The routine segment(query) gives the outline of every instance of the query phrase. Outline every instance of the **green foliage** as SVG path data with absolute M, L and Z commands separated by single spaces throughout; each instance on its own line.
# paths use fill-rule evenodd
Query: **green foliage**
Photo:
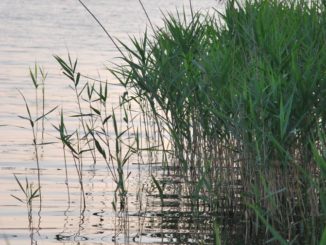
M 316 245 L 322 233 L 324 215 L 319 205 L 325 186 L 315 185 L 323 180 L 320 171 L 324 169 L 315 156 L 311 142 L 317 145 L 321 144 L 320 132 L 325 132 L 326 84 L 326 16 L 325 5 L 320 1 L 289 0 L 285 1 L 253 0 L 241 1 L 229 0 L 226 5 L 225 14 L 205 15 L 195 12 L 190 20 L 184 15 L 164 17 L 164 28 L 156 29 L 151 39 L 146 32 L 141 40 L 132 39 L 132 47 L 122 44 L 128 53 L 122 57 L 126 64 L 112 71 L 125 87 L 134 92 L 136 101 L 147 100 L 155 117 L 161 120 L 159 124 L 169 129 L 174 151 L 186 183 L 197 183 L 189 186 L 190 192 L 197 194 L 193 197 L 206 196 L 205 200 L 222 216 L 221 223 L 226 222 L 228 214 L 221 211 L 231 209 L 250 232 L 250 239 L 260 239 L 264 242 L 277 240 L 285 245 L 289 241 Z M 218 201 L 220 196 L 226 196 L 227 201 Z M 206 188 L 202 188 L 204 179 Z
M 23 186 L 23 185 L 16 175 L 14 175 L 15 179 L 21 190 L 24 195 L 24 197 L 22 198 L 12 195 L 10 195 L 19 201 L 19 202 L 24 203 L 30 208 L 32 207 L 32 204 L 33 200 L 39 197 L 40 197 L 39 190 L 41 189 L 39 188 L 34 189 L 34 186 L 31 182 L 30 184 L 27 178 L 25 180 L 25 186 Z
M 122 52 L 113 39 L 99 23 L 120 52 L 125 64 L 111 70 L 126 89 L 117 108 L 108 109 L 109 100 L 108 83 L 100 81 L 85 82 L 81 73 L 77 71 L 77 59 L 54 57 L 72 85 L 79 111 L 73 116 L 81 125 L 71 132 L 66 128 L 63 110 L 57 130 L 64 149 L 71 152 L 79 179 L 85 210 L 86 201 L 83 185 L 83 155 L 90 153 L 94 164 L 99 160 L 105 163 L 116 185 L 115 197 L 111 204 L 116 212 L 127 211 L 128 194 L 128 163 L 133 155 L 142 150 L 150 152 L 161 150 L 163 165 L 169 160 L 167 153 L 173 152 L 177 175 L 182 177 L 188 193 L 183 193 L 191 198 L 193 213 L 197 213 L 201 206 L 208 207 L 208 212 L 212 217 L 211 227 L 216 244 L 233 243 L 240 241 L 247 244 L 255 240 L 258 244 L 326 244 L 326 190 L 325 130 L 326 110 L 326 16 L 325 5 L 322 1 L 286 0 L 248 0 L 244 1 L 228 0 L 224 13 L 204 14 L 191 12 L 191 19 L 186 18 L 186 14 L 168 15 L 164 16 L 164 27 L 155 29 L 152 25 L 152 36 L 145 32 L 142 39 L 131 38 L 132 46 L 120 43 L 127 53 Z M 37 156 L 37 122 L 41 120 L 44 128 L 44 118 L 57 108 L 44 112 L 44 89 L 42 116 L 34 116 L 23 94 L 27 116 L 19 116 L 30 123 L 33 134 L 33 142 Z M 27 179 L 24 187 L 15 175 L 16 180 L 25 197 L 12 197 L 27 204 L 31 216 L 32 200 L 41 196 L 40 189 L 34 189 Z M 46 75 L 36 64 L 30 74 L 36 93 L 40 85 L 44 86 Z M 131 114 L 132 101 L 139 103 L 141 123 L 146 129 L 138 128 L 134 122 L 137 117 Z M 151 179 L 159 193 L 162 204 L 167 188 L 152 175 Z M 40 170 L 37 158 L 38 182 L 40 188 Z M 156 123 L 150 130 L 149 121 Z M 144 137 L 147 141 L 145 148 L 142 142 Z M 39 72 L 42 76 L 40 84 Z
M 161 202 L 163 206 L 164 192 L 164 191 L 159 182 L 154 176 L 155 175 L 150 176 L 152 177 L 152 180 L 155 186 L 159 192 L 159 194 L 161 201 Z
M 67 149 L 71 154 L 73 158 L 78 176 L 83 197 L 85 208 L 86 204 L 85 195 L 83 185 L 83 167 L 85 162 L 85 156 L 91 155 L 94 165 L 98 162 L 105 163 L 110 174 L 116 186 L 115 193 L 115 197 L 112 203 L 114 210 L 118 212 L 124 211 L 127 207 L 127 193 L 128 193 L 126 181 L 131 173 L 126 173 L 128 163 L 131 156 L 136 152 L 133 147 L 133 141 L 130 136 L 131 132 L 135 131 L 134 121 L 136 117 L 130 118 L 128 108 L 130 109 L 130 102 L 126 93 L 119 97 L 120 103 L 116 108 L 108 109 L 108 105 L 110 104 L 108 83 L 87 77 L 86 78 L 78 70 L 78 64 L 77 59 L 74 61 L 68 53 L 68 58 L 64 59 L 58 56 L 53 56 L 59 64 L 63 73 L 73 85 L 71 88 L 74 92 L 76 101 L 78 108 L 78 112 L 70 116 L 76 119 L 79 123 L 79 127 L 74 127 L 72 131 L 67 128 L 65 122 L 63 108 L 61 111 L 61 116 L 59 125 L 54 127 L 59 133 L 59 138 L 63 145 L 64 153 Z M 119 123 L 123 120 L 123 124 Z M 121 204 L 118 207 L 117 203 Z

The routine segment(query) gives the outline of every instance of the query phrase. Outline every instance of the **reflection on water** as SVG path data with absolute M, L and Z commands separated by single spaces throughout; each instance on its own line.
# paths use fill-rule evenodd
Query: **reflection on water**
M 131 169 L 132 172 L 138 172 L 138 176 L 130 182 L 139 186 L 129 186 L 128 204 L 125 210 L 115 212 L 112 207 L 112 200 L 114 200 L 114 186 L 106 170 L 100 169 L 89 170 L 84 173 L 86 201 L 86 208 L 84 208 L 78 183 L 71 181 L 69 187 L 64 185 L 64 174 L 62 169 L 44 170 L 42 177 L 45 181 L 42 182 L 43 193 L 42 208 L 39 216 L 38 200 L 33 205 L 33 226 L 29 230 L 25 207 L 14 202 L 8 197 L 4 197 L 7 201 L 16 204 L 6 206 L 7 217 L 2 216 L 2 221 L 6 220 L 6 223 L 1 222 L 1 233 L 7 237 L 11 244 L 21 244 L 25 241 L 31 239 L 42 242 L 38 244 L 50 244 L 56 240 L 66 244 L 88 241 L 82 244 L 198 244 L 199 240 L 203 244 L 213 244 L 212 225 L 208 207 L 201 206 L 198 213 L 194 213 L 194 206 L 189 196 L 181 196 L 185 192 L 183 183 L 170 175 L 165 175 L 162 170 L 155 172 L 159 177 L 158 181 L 164 186 L 164 195 L 160 196 L 154 184 L 149 176 L 149 166 L 142 165 L 139 172 L 138 165 L 131 165 L 136 169 Z M 14 185 L 12 193 L 16 193 Z
M 101 163 L 94 165 L 86 159 L 82 170 L 83 180 L 82 190 L 73 160 L 68 157 L 66 164 L 63 156 L 62 145 L 58 143 L 58 134 L 53 125 L 59 125 L 59 112 L 53 113 L 45 123 L 45 142 L 56 142 L 40 147 L 40 170 L 42 198 L 40 207 L 39 199 L 34 199 L 30 219 L 25 205 L 14 199 L 11 195 L 22 197 L 22 192 L 13 177 L 13 173 L 24 183 L 26 176 L 29 182 L 38 183 L 30 126 L 16 116 L 26 114 L 24 102 L 19 94 L 18 90 L 23 91 L 34 113 L 36 106 L 33 102 L 35 95 L 28 73 L 28 68 L 33 66 L 36 60 L 48 73 L 45 87 L 46 111 L 58 105 L 63 107 L 67 114 L 76 111 L 76 105 L 67 80 L 62 77 L 59 67 L 52 57 L 53 54 L 65 55 L 68 51 L 79 58 L 80 69 L 87 75 L 116 83 L 103 66 L 117 61 L 114 57 L 118 56 L 117 51 L 94 21 L 76 1 L 56 0 L 46 1 L 0 0 L 0 134 L 0 244 L 18 245 L 23 244 L 173 244 L 212 244 L 212 224 L 208 208 L 202 205 L 197 213 L 193 213 L 193 205 L 180 178 L 165 173 L 157 164 L 140 164 L 137 158 L 132 160 L 136 163 L 128 165 L 128 173 L 126 205 L 118 201 L 115 190 L 116 186 L 105 164 Z M 138 1 L 85 0 L 86 4 L 93 10 L 113 36 L 128 43 L 128 35 L 137 35 L 146 29 L 146 20 Z M 145 0 L 143 2 L 153 23 L 161 24 L 161 10 L 175 11 L 175 7 L 185 6 L 185 10 L 190 14 L 188 1 L 162 0 L 155 1 Z M 215 0 L 192 1 L 194 8 L 206 10 L 218 4 Z M 115 99 L 122 89 L 118 86 L 110 86 L 110 102 L 113 106 L 118 103 Z M 155 175 L 157 180 L 164 188 L 163 195 L 159 193 L 153 181 L 151 173 Z M 73 125 L 77 122 L 72 118 L 67 118 L 67 125 Z

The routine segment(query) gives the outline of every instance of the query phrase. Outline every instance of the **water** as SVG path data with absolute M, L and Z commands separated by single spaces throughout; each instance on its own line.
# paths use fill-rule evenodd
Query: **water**
M 11 195 L 22 197 L 22 193 L 14 178 L 14 173 L 24 183 L 25 175 L 30 182 L 37 183 L 36 161 L 32 144 L 32 135 L 27 121 L 20 119 L 18 115 L 26 116 L 26 109 L 19 91 L 24 94 L 34 113 L 36 106 L 34 102 L 35 94 L 29 74 L 29 67 L 33 67 L 35 62 L 42 66 L 48 74 L 45 87 L 45 106 L 47 111 L 57 105 L 68 114 L 75 109 L 74 97 L 69 87 L 71 83 L 63 77 L 58 65 L 53 58 L 54 54 L 65 57 L 68 52 L 79 60 L 79 70 L 86 75 L 113 83 L 117 83 L 104 66 L 112 66 L 112 62 L 120 62 L 116 58 L 119 54 L 105 34 L 96 23 L 76 0 L 46 0 L 42 1 L 30 0 L 0 0 L 0 170 L 0 244 L 117 244 L 130 244 L 192 243 L 196 237 L 209 244 L 211 237 L 205 234 L 199 234 L 191 224 L 191 215 L 186 211 L 187 201 L 174 193 L 164 198 L 163 206 L 151 179 L 151 170 L 159 179 L 162 172 L 159 165 L 137 164 L 131 162 L 128 166 L 128 170 L 131 174 L 128 180 L 128 212 L 115 212 L 112 207 L 115 185 L 109 172 L 104 164 L 92 165 L 91 161 L 87 162 L 83 170 L 83 178 L 86 203 L 86 210 L 81 202 L 81 193 L 75 167 L 71 158 L 66 162 L 70 185 L 66 185 L 66 178 L 63 154 L 59 143 L 45 145 L 40 150 L 40 158 L 42 193 L 42 206 L 40 211 L 38 198 L 33 205 L 33 229 L 29 229 L 28 219 L 26 206 L 15 199 Z M 138 0 L 85 0 L 85 2 L 113 36 L 128 43 L 129 36 L 140 36 L 148 24 Z M 162 11 L 172 11 L 185 5 L 185 11 L 190 14 L 188 1 L 160 0 L 155 1 L 145 0 L 143 2 L 153 23 L 161 26 Z M 57 142 L 58 134 L 51 125 L 59 125 L 59 108 L 51 115 L 46 123 L 45 142 Z M 193 0 L 194 9 L 208 10 L 212 7 L 220 8 L 219 3 L 214 0 Z M 112 99 L 111 103 L 117 103 L 113 98 L 123 90 L 118 86 L 113 85 L 109 88 Z M 169 178 L 172 192 L 183 186 L 178 182 Z M 198 218 L 204 220 L 201 224 L 205 227 L 205 212 Z

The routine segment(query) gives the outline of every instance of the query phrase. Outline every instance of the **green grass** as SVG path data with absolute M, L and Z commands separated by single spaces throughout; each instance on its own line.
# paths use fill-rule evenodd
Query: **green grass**
M 127 88 L 132 90 L 136 101 L 147 101 L 155 119 L 161 126 L 162 131 L 168 130 L 173 144 L 174 156 L 186 183 L 198 183 L 188 185 L 190 193 L 195 193 L 194 200 L 202 199 L 210 204 L 212 213 L 218 213 L 222 239 L 238 239 L 245 242 L 272 243 L 317 244 L 324 230 L 325 210 L 320 206 L 325 178 L 320 173 L 321 166 L 316 163 L 313 145 L 325 160 L 321 149 L 326 146 L 319 136 L 325 132 L 326 84 L 326 16 L 325 5 L 320 1 L 281 1 L 254 0 L 241 2 L 227 1 L 225 14 L 217 13 L 211 15 L 196 13 L 188 20 L 185 15 L 165 16 L 163 28 L 157 28 L 150 37 L 146 32 L 141 40 L 132 39 L 133 46 L 123 46 L 129 54 L 122 57 L 125 64 L 112 71 Z M 230 221 L 230 217 L 234 217 L 230 223 L 239 228 L 232 236 L 226 227 Z
M 72 82 L 71 88 L 77 104 L 77 113 L 68 116 L 61 108 L 59 125 L 55 127 L 63 148 L 69 200 L 69 184 L 67 168 L 70 159 L 74 165 L 80 186 L 83 213 L 87 205 L 83 185 L 83 173 L 85 162 L 90 161 L 93 166 L 104 163 L 116 186 L 115 196 L 112 205 L 117 213 L 128 212 L 128 184 L 130 159 L 134 158 L 147 163 L 157 152 L 168 175 L 172 170 L 171 165 L 172 161 L 177 172 L 173 176 L 181 176 L 186 189 L 180 196 L 191 197 L 191 210 L 195 216 L 204 210 L 211 216 L 211 230 L 216 244 L 326 244 L 326 132 L 326 41 L 326 14 L 324 1 L 283 0 L 252 0 L 242 1 L 228 0 L 224 13 L 205 14 L 191 11 L 191 17 L 180 13 L 176 16 L 165 15 L 163 28 L 151 27 L 153 33 L 145 32 L 141 40 L 133 38 L 130 46 L 116 42 L 86 6 L 80 1 L 101 26 L 120 52 L 124 63 L 110 70 L 127 90 L 119 99 L 119 105 L 114 109 L 110 104 L 108 83 L 92 80 L 78 72 L 77 60 L 55 57 L 67 79 Z M 43 144 L 44 120 L 56 107 L 46 113 L 44 109 L 44 81 L 47 74 L 35 65 L 34 71 L 29 69 L 36 93 L 36 103 L 38 99 L 38 87 L 42 85 L 42 111 L 39 115 L 37 102 L 36 115 L 32 115 L 26 99 L 21 92 L 28 116 L 19 116 L 31 124 L 38 171 L 38 185 L 36 190 L 26 181 L 26 189 L 16 177 L 19 186 L 25 195 L 25 200 L 15 196 L 18 201 L 25 202 L 32 210 L 32 200 L 41 196 L 40 169 L 38 155 L 38 146 Z M 151 174 L 152 186 L 157 189 L 163 207 L 166 189 L 164 183 Z M 76 128 L 68 128 L 64 121 L 67 116 L 73 117 L 77 121 Z M 38 123 L 42 119 L 42 141 L 38 140 Z M 66 157 L 67 152 L 71 154 L 71 159 Z M 143 4 L 139 1 L 149 19 Z

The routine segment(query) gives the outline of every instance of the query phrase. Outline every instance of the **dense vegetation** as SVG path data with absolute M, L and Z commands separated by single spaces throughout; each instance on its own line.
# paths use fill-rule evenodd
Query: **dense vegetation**
M 321 241 L 326 219 L 325 185 L 326 171 L 325 156 L 326 82 L 326 17 L 325 4 L 320 1 L 300 1 L 256 0 L 240 2 L 229 0 L 224 13 L 206 14 L 194 13 L 190 20 L 183 15 L 165 17 L 164 28 L 153 29 L 152 37 L 145 33 L 141 41 L 133 40 L 133 46 L 124 46 L 129 54 L 122 57 L 126 64 L 116 68 L 113 72 L 128 89 L 134 92 L 133 99 L 141 103 L 147 102 L 152 111 L 152 116 L 159 127 L 157 133 L 161 138 L 163 147 L 167 131 L 173 144 L 175 163 L 187 186 L 193 202 L 204 202 L 209 205 L 211 214 L 214 219 L 217 244 L 221 238 L 226 244 L 246 243 L 250 244 L 268 242 L 274 244 L 325 244 L 326 240 Z

